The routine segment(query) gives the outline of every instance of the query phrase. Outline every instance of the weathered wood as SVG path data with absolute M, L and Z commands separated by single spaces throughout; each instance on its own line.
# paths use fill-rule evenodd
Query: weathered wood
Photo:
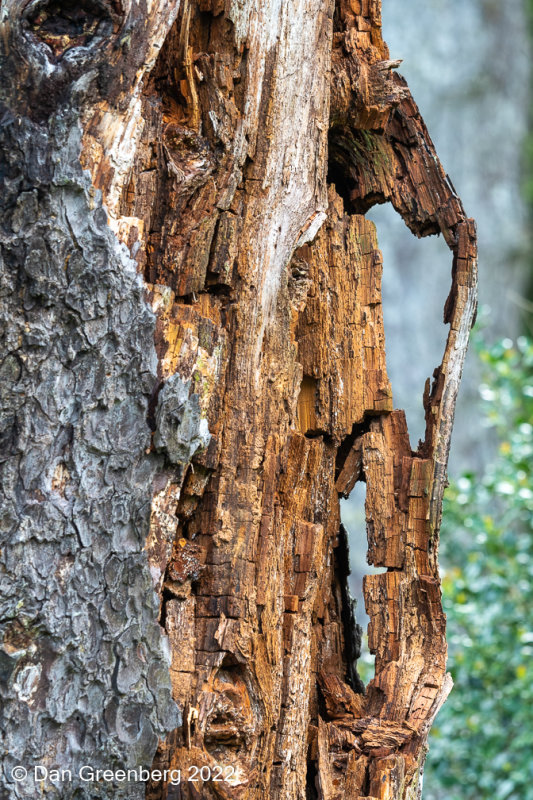
M 13 422 L 8 452 L 13 476 L 30 442 L 36 455 L 31 480 L 13 478 L 6 491 L 17 497 L 9 523 L 13 550 L 2 551 L 13 620 L 18 573 L 10 557 L 31 565 L 19 584 L 22 596 L 31 595 L 30 573 L 39 555 L 16 538 L 34 513 L 62 512 L 78 535 L 69 539 L 68 564 L 91 564 L 105 612 L 96 651 L 111 652 L 98 669 L 60 625 L 71 620 L 56 598 L 55 578 L 41 576 L 37 587 L 61 622 L 54 629 L 36 607 L 28 618 L 38 645 L 31 663 L 47 677 L 50 642 L 73 650 L 68 667 L 84 687 L 64 712 L 50 712 L 48 683 L 39 689 L 39 704 L 18 692 L 29 726 L 55 724 L 56 739 L 103 725 L 98 765 L 152 760 L 158 770 L 231 767 L 229 780 L 172 786 L 168 779 L 150 781 L 146 797 L 297 800 L 371 797 L 400 800 L 417 796 L 430 724 L 449 690 L 437 557 L 440 512 L 456 395 L 475 305 L 475 231 L 438 160 L 420 115 L 381 38 L 380 0 L 271 0 L 87 3 L 7 3 L 2 22 L 3 69 L 15 90 L 3 89 L 7 183 L 4 256 L 16 275 L 5 310 L 9 356 L 29 366 L 22 390 L 12 374 L 6 406 L 38 394 L 43 360 L 21 336 L 43 324 L 62 357 L 49 365 L 50 397 L 63 397 L 72 359 L 84 355 L 88 377 L 46 422 L 46 437 L 29 427 L 25 437 Z M 403 413 L 394 409 L 386 367 L 381 293 L 382 263 L 374 226 L 363 215 L 374 203 L 390 201 L 417 236 L 442 233 L 453 255 L 452 287 L 444 315 L 451 328 L 444 356 L 425 397 L 426 439 L 412 450 Z M 360 640 L 346 586 L 348 553 L 339 515 L 339 498 L 365 480 L 369 562 L 388 571 L 364 579 L 370 645 L 376 656 L 376 675 L 364 692 L 354 664 Z M 45 740 L 7 739 L 17 758 L 44 758 Z M 110 563 L 129 563 L 135 575 L 115 599 Z M 117 693 L 125 716 L 142 706 L 143 725 L 113 729 Z M 59 570 L 72 606 L 90 607 L 76 577 Z M 22 241 L 49 235 L 60 242 L 34 258 Z M 82 464 L 68 444 L 51 456 L 48 441 L 69 438 L 88 453 Z M 141 797 L 144 786 L 111 789 L 102 797 Z M 72 746 L 54 741 L 49 760 L 73 758 Z M 61 532 L 46 522 L 47 539 L 59 554 Z M 157 699 L 156 709 L 143 708 L 142 680 Z M 30 666 L 27 646 L 13 666 L 14 676 Z M 109 479 L 114 487 L 102 512 L 92 498 L 106 495 Z M 128 658 L 149 642 L 148 660 Z M 8 714 L 14 714 L 15 692 L 8 687 Z M 133 496 L 122 524 L 121 498 Z M 106 696 L 85 698 L 97 682 Z M 100 311 L 91 317 L 92 292 L 99 298 Z M 125 635 L 124 649 L 112 651 L 112 641 Z M 149 584 L 159 597 L 159 624 Z M 132 615 L 140 631 L 127 638 Z M 69 796 L 49 786 L 50 796 Z

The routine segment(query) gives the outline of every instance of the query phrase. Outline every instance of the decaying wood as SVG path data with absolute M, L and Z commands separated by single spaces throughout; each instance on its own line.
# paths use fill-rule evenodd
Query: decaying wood
M 55 717 L 47 703 L 48 682 L 40 683 L 37 697 L 17 690 L 32 727 L 53 722 L 61 738 L 104 720 L 99 765 L 153 758 L 156 769 L 232 768 L 228 780 L 173 785 L 157 778 L 146 787 L 146 797 L 275 800 L 366 798 L 401 800 L 418 796 L 430 724 L 450 689 L 437 560 L 439 522 L 455 403 L 475 303 L 475 231 L 438 160 L 421 116 L 382 39 L 380 0 L 272 0 L 87 3 L 5 4 L 2 60 L 18 91 L 4 91 L 6 146 L 17 148 L 16 120 L 28 139 L 38 134 L 46 158 L 75 162 L 70 174 L 35 169 L 30 155 L 15 161 L 21 188 L 7 204 L 6 216 L 33 191 L 38 212 L 13 228 L 3 245 L 22 275 L 21 240 L 40 217 L 59 215 L 66 244 L 48 259 L 58 274 L 64 268 L 83 323 L 59 304 L 54 318 L 68 376 L 72 326 L 88 339 L 87 369 L 94 368 L 102 350 L 111 366 L 98 388 L 81 390 L 68 414 L 60 410 L 47 435 L 88 443 L 82 404 L 114 409 L 139 401 L 130 418 L 146 426 L 129 445 L 115 429 L 129 420 L 109 409 L 94 420 L 108 449 L 90 442 L 83 466 L 65 444 L 49 477 L 17 484 L 20 501 L 11 514 L 20 523 L 28 513 L 27 497 L 44 509 L 61 509 L 75 528 L 87 510 L 74 502 L 86 469 L 103 476 L 90 484 L 94 493 L 114 468 L 116 495 L 124 495 L 134 474 L 135 544 L 123 545 L 116 527 L 111 555 L 104 530 L 93 573 L 115 612 L 95 637 L 109 648 L 117 635 L 126 643 L 91 673 L 81 652 L 67 667 L 89 686 L 98 681 L 106 698 L 79 694 Z M 452 253 L 452 287 L 444 312 L 450 328 L 444 357 L 425 393 L 426 435 L 415 451 L 411 446 L 403 412 L 395 410 L 386 369 L 381 291 L 382 261 L 373 224 L 363 215 L 374 203 L 390 201 L 416 236 L 442 233 Z M 371 651 L 376 653 L 376 675 L 365 690 L 355 670 L 360 638 L 347 591 L 348 554 L 339 514 L 339 497 L 347 496 L 357 481 L 365 481 L 369 563 L 387 570 L 364 579 Z M 111 339 L 98 338 L 83 315 L 89 300 L 82 292 L 91 258 L 92 230 L 79 248 L 80 218 L 95 211 L 114 280 L 97 319 Z M 121 564 L 130 547 L 139 573 L 150 577 L 160 602 L 158 635 L 153 604 L 130 587 L 118 606 L 105 582 L 111 557 Z M 57 632 L 35 609 L 29 617 L 38 645 L 17 650 L 11 688 L 20 670 L 49 669 L 46 660 Z M 40 309 L 54 306 L 58 285 L 33 272 L 24 278 Z M 142 682 L 156 695 L 169 676 L 179 721 L 170 702 L 150 713 L 138 696 Z M 14 292 L 4 315 L 9 324 L 38 326 L 22 294 Z M 115 726 L 116 670 L 129 665 L 118 694 L 125 720 L 131 705 L 145 722 Z M 18 757 L 43 758 L 44 741 L 30 749 L 26 736 L 7 740 Z M 67 564 L 83 564 L 94 538 L 70 541 Z M 132 381 L 110 401 L 111 373 L 117 363 Z M 113 329 L 121 287 L 136 303 Z M 9 352 L 30 364 L 39 363 L 35 353 L 13 339 Z M 129 621 L 142 605 L 143 623 L 133 638 L 126 636 Z M 145 788 L 109 789 L 108 797 L 141 797 Z M 72 598 L 85 595 L 66 569 L 61 576 Z M 14 464 L 25 445 L 14 426 L 10 447 Z M 120 517 L 119 501 L 110 493 L 113 526 Z M 76 217 L 66 181 L 77 184 Z M 144 299 L 132 274 L 132 264 L 144 280 Z M 86 271 L 69 271 L 75 252 Z M 130 663 L 123 650 L 144 653 L 151 653 Z M 28 395 L 36 391 L 37 376 L 24 385 Z M 170 652 L 168 670 L 162 655 L 165 640 Z M 71 796 L 49 786 L 49 796 Z M 66 764 L 72 744 L 60 751 Z

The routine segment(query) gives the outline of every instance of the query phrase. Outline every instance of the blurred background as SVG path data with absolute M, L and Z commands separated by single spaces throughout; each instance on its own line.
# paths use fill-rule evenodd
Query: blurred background
M 392 59 L 403 58 L 401 69 L 426 122 L 440 158 L 467 210 L 477 220 L 479 241 L 480 311 L 468 358 L 457 410 L 441 541 L 441 558 L 445 609 L 448 617 L 449 665 L 456 686 L 434 725 L 424 779 L 424 800 L 533 800 L 533 494 L 532 490 L 533 436 L 533 252 L 530 229 L 533 216 L 533 0 L 383 0 L 383 24 Z M 424 433 L 422 398 L 424 383 L 441 360 L 448 328 L 438 324 L 450 283 L 451 256 L 440 236 L 417 241 L 389 205 L 372 209 L 368 216 L 375 221 L 384 258 L 383 296 L 388 366 L 396 407 L 406 410 L 413 448 Z M 352 552 L 352 593 L 358 599 L 357 618 L 366 630 L 367 620 L 361 598 L 362 577 L 367 571 L 363 484 L 359 484 L 341 509 Z M 366 649 L 360 664 L 365 680 L 372 678 L 372 659 Z

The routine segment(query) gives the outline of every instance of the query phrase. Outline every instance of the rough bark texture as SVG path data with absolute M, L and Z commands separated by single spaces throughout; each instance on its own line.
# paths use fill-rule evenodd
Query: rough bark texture
M 68 767 L 141 765 L 182 770 L 181 786 L 155 779 L 146 786 L 146 797 L 297 800 L 371 797 L 398 800 L 418 795 L 429 727 L 449 688 L 437 561 L 439 519 L 455 402 L 475 301 L 475 232 L 436 157 L 429 135 L 381 37 L 379 0 L 300 0 L 144 2 L 6 2 L 2 6 L 3 87 L 2 310 L 6 340 L 2 373 L 4 460 L 2 661 L 6 797 L 142 797 L 142 785 L 13 783 L 9 771 L 14 764 Z M 394 411 L 386 367 L 381 301 L 381 260 L 374 227 L 363 215 L 373 203 L 390 201 L 417 236 L 442 233 L 453 254 L 452 288 L 444 312 L 451 329 L 443 361 L 425 395 L 426 438 L 412 451 L 402 411 Z M 365 690 L 355 670 L 360 637 L 347 590 L 348 554 L 338 506 L 359 479 L 367 482 L 368 561 L 387 570 L 366 579 L 365 594 L 377 674 Z M 227 781 L 188 783 L 189 767 L 231 768 Z

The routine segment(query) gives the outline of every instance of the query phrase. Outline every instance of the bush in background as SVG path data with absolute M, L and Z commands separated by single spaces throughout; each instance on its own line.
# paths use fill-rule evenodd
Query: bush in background
M 498 435 L 498 452 L 481 474 L 466 473 L 449 487 L 445 497 L 440 557 L 443 568 L 444 607 L 448 618 L 449 667 L 456 685 L 434 724 L 424 782 L 425 800 L 533 800 L 533 499 L 532 463 L 533 447 L 533 341 L 521 336 L 515 344 L 507 338 L 490 348 L 476 342 L 485 378 L 480 388 L 483 423 Z

